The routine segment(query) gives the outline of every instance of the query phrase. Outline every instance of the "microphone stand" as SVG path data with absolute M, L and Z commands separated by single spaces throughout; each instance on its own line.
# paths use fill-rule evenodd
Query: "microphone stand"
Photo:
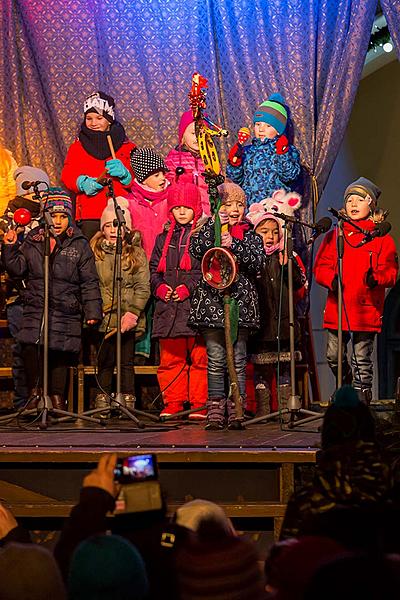
M 286 409 L 281 410 L 246 421 L 246 426 L 273 419 L 277 416 L 288 414 L 290 418 L 288 425 L 290 429 L 321 418 L 321 413 L 319 413 L 302 408 L 300 397 L 296 393 L 296 373 L 295 350 L 295 326 L 294 303 L 293 276 L 293 262 L 294 258 L 293 251 L 293 223 L 298 223 L 313 228 L 313 225 L 303 222 L 293 217 L 289 217 L 283 213 L 279 213 L 279 218 L 285 220 L 285 241 L 284 246 L 287 250 L 288 263 L 288 291 L 289 313 L 289 338 L 290 360 L 290 372 L 291 394 L 288 400 Z M 297 419 L 298 415 L 307 415 L 302 419 Z M 279 380 L 276 385 L 279 391 Z

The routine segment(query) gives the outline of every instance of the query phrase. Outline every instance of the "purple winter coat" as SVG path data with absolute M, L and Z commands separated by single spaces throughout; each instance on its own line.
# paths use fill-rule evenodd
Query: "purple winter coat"
M 157 236 L 155 244 L 150 261 L 151 283 L 151 289 L 154 296 L 157 289 L 163 282 L 173 289 L 183 284 L 187 287 L 191 295 L 201 277 L 201 266 L 199 261 L 191 256 L 192 270 L 188 271 L 180 270 L 179 263 L 187 243 L 187 239 L 191 228 L 190 224 L 183 226 L 176 224 L 169 247 L 166 260 L 166 273 L 156 272 L 161 257 L 167 234 L 166 230 Z M 156 297 L 152 337 L 157 338 L 173 338 L 194 336 L 195 332 L 187 323 L 190 310 L 190 297 L 181 302 L 170 301 L 166 302 Z

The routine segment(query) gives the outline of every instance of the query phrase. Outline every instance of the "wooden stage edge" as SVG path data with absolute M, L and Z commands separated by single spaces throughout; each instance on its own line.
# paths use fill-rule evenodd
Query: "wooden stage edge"
M 192 498 L 206 498 L 221 505 L 229 516 L 272 520 L 274 535 L 278 537 L 287 502 L 294 489 L 296 470 L 302 466 L 315 464 L 319 444 L 318 421 L 286 432 L 275 423 L 254 425 L 242 431 L 205 432 L 203 425 L 183 425 L 178 428 L 151 427 L 141 431 L 113 422 L 104 430 L 79 427 L 50 427 L 45 431 L 0 428 L 0 501 L 8 505 L 17 517 L 40 519 L 45 529 L 47 519 L 66 517 L 78 498 L 82 479 L 95 465 L 103 452 L 117 452 L 119 456 L 154 452 L 158 457 L 160 481 L 167 494 L 170 511 Z

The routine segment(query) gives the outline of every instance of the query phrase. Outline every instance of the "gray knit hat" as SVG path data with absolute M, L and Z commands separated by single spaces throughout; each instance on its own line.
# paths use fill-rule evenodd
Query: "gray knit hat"
M 32 192 L 34 188 L 26 190 L 21 187 L 24 182 L 43 182 L 38 185 L 38 189 L 42 192 L 47 190 L 50 185 L 50 180 L 48 174 L 41 169 L 33 167 L 28 165 L 23 166 L 19 167 L 14 171 L 13 176 L 16 183 L 16 193 L 18 196 L 22 196 Z
M 345 202 L 350 195 L 357 195 L 364 198 L 368 195 L 372 198 L 372 202 L 374 206 L 375 206 L 382 191 L 371 181 L 363 177 L 360 177 L 349 185 L 346 189 L 344 194 L 344 198 Z
M 140 184 L 150 176 L 160 171 L 168 172 L 168 168 L 162 157 L 155 152 L 152 148 L 141 148 L 132 150 L 130 157 L 130 162 L 136 179 Z

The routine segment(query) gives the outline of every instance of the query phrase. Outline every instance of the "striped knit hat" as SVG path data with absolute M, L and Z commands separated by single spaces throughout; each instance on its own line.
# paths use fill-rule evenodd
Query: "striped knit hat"
M 194 216 L 190 232 L 187 238 L 184 252 L 180 261 L 180 270 L 190 271 L 192 266 L 189 252 L 190 238 L 199 218 L 201 217 L 202 212 L 200 191 L 197 186 L 191 182 L 185 182 L 180 180 L 178 183 L 171 184 L 168 189 L 167 199 L 168 209 L 171 214 L 171 224 L 166 237 L 162 253 L 157 270 L 159 272 L 165 272 L 166 268 L 166 259 L 169 247 L 175 228 L 176 222 L 172 214 L 172 209 L 180 206 L 184 206 L 193 210 Z
M 271 95 L 268 99 L 260 105 L 254 114 L 253 121 L 254 123 L 259 122 L 265 122 L 275 128 L 279 135 L 282 135 L 286 127 L 288 116 L 283 97 L 278 93 Z
M 66 213 L 72 220 L 73 211 L 72 202 L 70 197 L 68 193 L 61 188 L 55 187 L 50 187 L 47 196 L 46 207 L 49 212 L 59 212 Z
M 376 206 L 379 197 L 382 191 L 371 181 L 364 177 L 360 177 L 355 181 L 350 184 L 346 189 L 344 194 L 344 198 L 345 202 L 350 195 L 357 195 L 363 198 L 370 197 L 372 202 L 370 203 L 374 206 Z

